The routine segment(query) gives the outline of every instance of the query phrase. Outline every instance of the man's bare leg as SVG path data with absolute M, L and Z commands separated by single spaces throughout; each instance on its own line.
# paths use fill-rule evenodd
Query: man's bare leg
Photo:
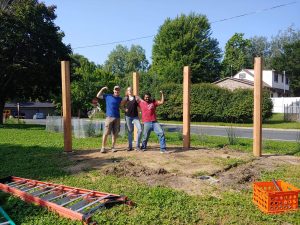
M 118 135 L 112 134 L 112 152 L 113 152 L 117 151 L 115 150 L 115 146 L 116 140 Z
M 102 144 L 101 153 L 105 153 L 105 147 L 108 135 L 109 134 L 105 134 L 104 132 L 102 140 Z

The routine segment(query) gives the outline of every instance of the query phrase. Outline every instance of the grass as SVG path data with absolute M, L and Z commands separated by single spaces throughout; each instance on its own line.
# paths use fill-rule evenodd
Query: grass
M 251 198 L 252 193 L 244 191 L 238 192 L 220 192 L 219 197 L 209 196 L 190 196 L 184 193 L 164 187 L 150 187 L 131 178 L 125 177 L 106 176 L 96 170 L 86 171 L 73 175 L 66 173 L 62 168 L 69 165 L 68 155 L 62 153 L 63 145 L 63 134 L 46 132 L 43 126 L 18 124 L 14 125 L 6 125 L 0 128 L 0 156 L 1 162 L 0 177 L 11 175 L 24 177 L 101 191 L 127 195 L 136 204 L 135 208 L 123 205 L 115 206 L 101 213 L 97 212 L 93 218 L 100 224 L 252 224 L 299 224 L 300 218 L 300 211 L 278 215 L 267 215 L 260 212 L 253 204 Z M 26 203 L 12 196 L 0 193 L 0 202 L 7 212 L 17 224 L 81 224 L 81 222 L 72 221 L 61 217 L 41 207 Z M 201 138 L 192 135 L 192 145 L 218 148 L 226 145 L 230 148 L 242 150 L 248 152 L 252 152 L 251 140 L 241 138 L 236 145 L 228 145 L 227 137 L 209 137 Z M 271 173 L 264 173 L 262 179 L 283 178 L 296 186 L 300 187 L 300 180 L 295 178 L 300 177 L 300 169 L 292 166 L 282 168 Z M 265 143 L 266 152 L 299 155 L 299 151 L 295 149 L 297 143 L 269 141 Z M 99 148 L 101 138 L 73 139 L 74 149 L 92 149 Z M 166 133 L 167 143 L 181 144 L 180 135 L 173 133 Z M 119 140 L 125 143 L 127 137 L 123 137 Z M 157 141 L 156 137 L 152 134 L 151 139 Z M 228 161 L 228 164 L 239 163 Z
M 265 128 L 285 129 L 300 129 L 300 123 L 295 121 L 284 121 L 283 118 L 283 114 L 281 113 L 274 113 L 272 117 L 269 119 L 265 121 L 263 121 L 262 127 Z M 246 127 L 253 127 L 253 123 L 235 123 L 227 122 L 229 123 L 223 122 L 193 122 L 190 124 L 195 125 L 203 125 L 222 126 L 227 126 Z M 160 120 L 160 122 L 165 123 L 171 123 L 178 124 L 182 124 L 182 121 L 172 121 Z

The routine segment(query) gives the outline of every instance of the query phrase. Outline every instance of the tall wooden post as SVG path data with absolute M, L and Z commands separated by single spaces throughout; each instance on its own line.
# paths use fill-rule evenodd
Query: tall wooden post
M 67 152 L 71 152 L 72 150 L 72 136 L 71 115 L 71 105 L 70 84 L 70 66 L 69 61 L 61 61 L 61 66 L 62 86 L 62 98 L 63 118 L 64 138 L 64 151 Z
M 184 150 L 188 150 L 190 147 L 190 93 L 191 81 L 190 83 L 191 70 L 189 66 L 185 66 L 183 70 L 183 148 Z
M 260 57 L 255 57 L 254 66 L 254 111 L 253 126 L 254 124 L 253 131 L 253 155 L 257 157 L 260 157 L 262 153 L 262 58 Z
M 139 73 L 135 72 L 133 74 L 133 95 L 138 96 L 139 94 Z M 134 140 L 137 140 L 137 129 L 134 125 Z

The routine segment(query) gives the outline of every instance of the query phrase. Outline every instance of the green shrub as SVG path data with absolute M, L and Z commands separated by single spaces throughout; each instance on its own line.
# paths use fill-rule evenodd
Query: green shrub
M 217 86 L 212 84 L 194 84 L 191 88 L 191 121 L 211 121 L 234 122 L 251 122 L 253 117 L 253 90 L 249 89 L 239 89 L 232 91 Z M 170 83 L 162 85 L 161 88 L 164 92 L 165 96 L 165 104 L 161 106 L 157 109 L 157 113 L 160 118 L 166 120 L 182 120 L 183 107 L 182 103 L 183 99 L 182 88 L 181 84 Z M 272 102 L 267 91 L 264 91 L 263 96 L 263 107 L 262 116 L 264 120 L 272 116 Z

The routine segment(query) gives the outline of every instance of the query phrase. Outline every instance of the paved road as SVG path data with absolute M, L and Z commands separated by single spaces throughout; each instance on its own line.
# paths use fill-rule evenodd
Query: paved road
M 233 128 L 221 126 L 194 125 L 191 125 L 191 134 L 200 134 L 212 136 L 223 136 L 227 137 L 227 132 L 231 129 L 235 133 L 237 137 L 249 138 L 253 138 L 253 129 L 249 128 L 233 127 Z M 264 128 L 262 134 L 264 139 L 276 140 L 289 141 L 299 141 L 300 137 L 300 130 L 292 129 L 276 129 Z M 165 131 L 172 132 L 182 132 L 182 125 L 178 124 L 162 124 Z M 25 119 L 26 124 L 40 124 L 45 125 L 47 120 L 37 119 L 39 120 Z
M 227 133 L 231 130 L 235 133 L 237 137 L 249 138 L 253 138 L 253 130 L 252 128 L 230 127 L 216 126 L 198 125 L 191 125 L 191 133 L 196 134 L 203 134 L 211 136 L 223 136 L 227 137 Z M 288 129 L 276 129 L 264 128 L 262 133 L 263 139 L 277 140 L 288 141 L 296 141 L 300 139 L 300 128 L 299 130 L 293 129 L 294 130 Z M 164 129 L 167 131 L 181 131 L 182 129 L 182 125 L 170 124 L 163 124 Z

